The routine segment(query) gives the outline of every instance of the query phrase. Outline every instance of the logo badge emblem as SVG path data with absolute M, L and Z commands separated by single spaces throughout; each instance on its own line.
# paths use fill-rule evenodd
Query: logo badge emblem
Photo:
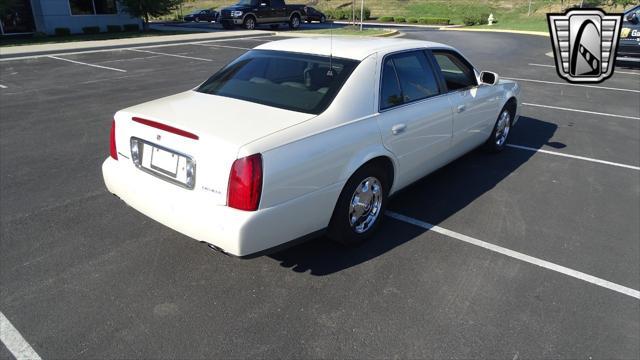
M 156 138 L 158 142 L 159 141 L 161 140 L 161 135 L 158 134 Z
M 615 65 L 617 47 L 621 29 L 622 14 L 606 14 L 600 9 L 574 9 L 562 14 L 551 14 L 547 15 L 556 65 L 559 76 L 572 83 L 599 83 L 610 77 L 613 73 Z

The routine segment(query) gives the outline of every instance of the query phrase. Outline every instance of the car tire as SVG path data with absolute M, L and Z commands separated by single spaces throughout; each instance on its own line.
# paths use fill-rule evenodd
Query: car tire
M 296 30 L 300 28 L 301 23 L 301 19 L 299 15 L 295 14 L 290 19 L 289 24 L 289 28 L 292 30 Z
M 506 106 L 505 106 L 500 113 L 489 138 L 485 144 L 485 149 L 489 151 L 494 153 L 501 152 L 505 148 L 511 128 L 513 124 L 513 115 L 511 110 Z
M 326 18 L 325 16 L 321 16 L 321 17 L 319 21 L 320 23 L 324 23 L 326 22 Z
M 200 20 L 197 16 L 194 20 L 196 22 L 200 22 Z
M 352 175 L 345 185 L 336 204 L 328 229 L 327 236 L 332 240 L 343 245 L 352 246 L 358 245 L 370 238 L 376 231 L 382 221 L 386 205 L 389 186 L 388 176 L 385 170 L 371 163 L 362 167 Z
M 254 17 L 252 16 L 247 16 L 244 21 L 243 24 L 244 28 L 248 30 L 255 30 L 256 26 L 256 21 Z

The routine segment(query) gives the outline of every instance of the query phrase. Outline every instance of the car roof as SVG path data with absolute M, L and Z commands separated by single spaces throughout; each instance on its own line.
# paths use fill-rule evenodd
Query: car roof
M 350 59 L 361 61 L 375 53 L 388 53 L 417 48 L 438 48 L 453 49 L 449 46 L 433 42 L 416 40 L 389 38 L 361 37 L 351 36 L 335 36 L 332 41 L 328 35 L 321 37 L 306 37 L 274 41 L 259 46 L 254 49 L 283 51 L 326 56 L 331 54 L 335 57 Z

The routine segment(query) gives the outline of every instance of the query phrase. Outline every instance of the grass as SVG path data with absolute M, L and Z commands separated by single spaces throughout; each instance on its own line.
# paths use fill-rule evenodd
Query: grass
M 165 31 L 149 30 L 145 32 L 130 32 L 110 33 L 88 34 L 81 34 L 65 36 L 44 36 L 22 37 L 9 37 L 7 36 L 0 38 L 0 46 L 14 46 L 31 45 L 57 43 L 75 42 L 80 41 L 105 40 L 131 38 L 135 38 L 153 36 L 158 36 L 184 34 L 191 33 L 184 31 Z M 197 33 L 201 31 L 193 31 Z
M 529 0 L 365 0 L 365 6 L 371 10 L 371 16 L 376 18 L 383 16 L 401 16 L 406 18 L 433 17 L 440 17 L 449 18 L 452 24 L 463 24 L 465 16 L 473 16 L 493 14 L 498 21 L 492 28 L 501 29 L 537 31 L 547 31 L 546 18 L 546 12 L 561 12 L 560 0 L 533 0 L 530 15 L 529 12 Z M 238 2 L 235 0 L 191 0 L 184 3 L 181 10 L 178 10 L 173 14 L 162 19 L 167 20 L 181 19 L 181 14 L 186 14 L 196 9 L 213 8 L 217 9 Z M 340 8 L 351 9 L 351 0 L 288 0 L 289 2 L 299 4 L 307 4 L 322 10 Z M 564 0 L 565 6 L 578 4 L 581 0 Z M 605 10 L 615 12 L 621 12 L 623 8 L 612 8 L 605 6 Z M 356 0 L 356 10 L 359 11 L 360 0 Z M 485 25 L 473 25 L 482 28 L 489 28 Z
M 379 36 L 387 34 L 391 32 L 389 29 L 376 29 L 366 28 L 361 31 L 359 27 L 347 26 L 343 27 L 337 27 L 332 30 L 330 29 L 301 30 L 297 32 L 303 33 L 316 34 L 322 34 L 329 35 L 333 32 L 333 35 L 340 35 L 363 36 Z

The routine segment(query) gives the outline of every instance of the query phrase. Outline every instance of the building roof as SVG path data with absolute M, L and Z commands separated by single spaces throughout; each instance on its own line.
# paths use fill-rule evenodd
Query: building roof
M 438 43 L 426 41 L 391 38 L 385 38 L 346 36 L 337 36 L 333 37 L 333 42 L 329 36 L 321 37 L 305 37 L 274 41 L 256 47 L 255 49 L 285 51 L 329 56 L 331 54 L 336 57 L 358 60 L 361 61 L 372 54 L 380 52 L 386 53 L 415 48 L 450 48 L 450 46 Z

